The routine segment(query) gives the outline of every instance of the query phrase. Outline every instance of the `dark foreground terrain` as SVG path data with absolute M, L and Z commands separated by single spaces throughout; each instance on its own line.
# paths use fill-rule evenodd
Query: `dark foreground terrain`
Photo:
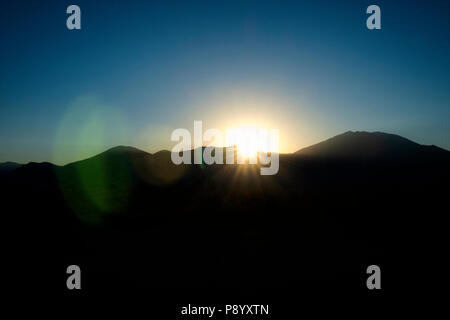
M 158 301 L 169 303 L 223 302 L 266 303 L 285 301 L 285 308 L 298 308 L 286 301 L 302 302 L 306 296 L 310 299 L 353 297 L 375 299 L 423 294 L 425 287 L 438 284 L 446 271 L 442 262 L 447 254 L 445 217 L 448 213 L 450 166 L 450 152 L 433 146 L 423 146 L 397 136 L 380 133 L 348 132 L 293 154 L 281 155 L 279 174 L 272 176 L 260 176 L 258 165 L 172 165 L 168 151 L 151 154 L 129 147 L 116 147 L 94 157 L 64 166 L 56 166 L 49 163 L 31 163 L 2 170 L 1 184 L 4 245 L 10 258 L 2 262 L 11 270 L 7 277 L 19 292 L 70 298 L 78 296 L 96 299 L 108 295 L 146 298 L 158 307 Z M 76 292 L 66 289 L 66 267 L 72 264 L 80 265 L 82 272 L 82 290 Z M 369 291 L 366 286 L 366 268 L 372 264 L 381 266 L 382 291 Z

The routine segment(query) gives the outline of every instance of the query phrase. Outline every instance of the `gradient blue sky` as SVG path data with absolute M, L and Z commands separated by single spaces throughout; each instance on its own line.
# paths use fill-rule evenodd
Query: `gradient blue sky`
M 280 129 L 281 152 L 291 152 L 348 130 L 382 131 L 399 134 L 417 142 L 450 148 L 450 6 L 448 1 L 196 1 L 72 1 L 2 1 L 0 7 L 0 161 L 50 161 L 60 164 L 84 158 L 119 144 L 132 145 L 151 152 L 171 148 L 170 134 L 173 129 L 181 127 L 192 129 L 194 120 L 203 120 L 205 128 L 215 127 L 220 129 L 250 122 L 258 125 Z M 78 3 L 82 12 L 82 30 L 70 31 L 66 28 L 66 6 Z M 366 7 L 371 4 L 380 5 L 382 14 L 382 30 L 371 31 L 366 28 Z

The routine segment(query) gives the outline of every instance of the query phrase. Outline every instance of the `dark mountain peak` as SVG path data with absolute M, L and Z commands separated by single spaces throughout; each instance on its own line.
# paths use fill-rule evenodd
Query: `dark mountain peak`
M 19 166 L 23 165 L 15 162 L 7 161 L 6 162 L 2 162 L 1 161 L 0 166 Z
M 16 169 L 11 171 L 6 177 L 9 177 L 12 181 L 25 183 L 35 183 L 40 186 L 47 184 L 52 183 L 55 170 L 58 170 L 60 167 L 49 162 L 29 162 L 29 163 L 22 165 Z
M 20 172 L 21 174 L 31 172 L 50 172 L 55 168 L 60 167 L 49 162 L 30 162 L 26 164 L 19 167 L 15 172 Z
M 356 144 L 365 144 L 372 143 L 392 147 L 399 147 L 400 145 L 414 147 L 420 146 L 421 145 L 408 139 L 395 134 L 380 132 L 352 131 L 348 131 L 343 134 L 334 137 L 327 140 L 340 140 L 344 142 Z
M 124 146 L 120 145 L 120 146 L 113 147 L 103 152 L 91 157 L 78 161 L 67 164 L 65 167 L 76 167 L 83 166 L 90 167 L 94 168 L 100 165 L 107 165 L 112 168 L 117 168 L 115 170 L 124 169 L 120 167 L 126 163 L 130 163 L 138 160 L 139 159 L 145 159 L 150 158 L 151 154 L 137 148 L 129 146 Z
M 0 163 L 0 169 L 14 169 L 19 167 L 23 165 L 15 162 L 7 161 L 8 162 L 4 162 Z
M 0 163 L 0 175 L 3 175 L 8 173 L 22 166 L 22 164 L 17 163 L 8 161 L 6 162 Z
M 378 139 L 390 139 L 400 141 L 406 141 L 410 143 L 416 144 L 418 144 L 410 140 L 395 134 L 388 133 L 377 131 L 372 132 L 364 131 L 348 131 L 344 133 L 331 138 L 330 139 L 341 137 L 365 138 Z
M 149 153 L 134 147 L 128 146 L 118 145 L 120 146 L 113 147 L 107 150 L 100 154 L 140 154 L 138 153 L 145 154 L 151 154 Z
M 435 147 L 421 145 L 398 135 L 381 132 L 349 131 L 314 145 L 307 147 L 296 152 L 296 154 L 301 155 L 318 157 L 339 158 L 348 158 L 390 156 L 408 156 L 435 151 L 439 149 L 443 152 L 447 152 L 442 149 Z
M 24 168 L 34 168 L 38 167 L 43 168 L 47 168 L 55 166 L 55 165 L 49 162 L 30 162 L 22 166 Z

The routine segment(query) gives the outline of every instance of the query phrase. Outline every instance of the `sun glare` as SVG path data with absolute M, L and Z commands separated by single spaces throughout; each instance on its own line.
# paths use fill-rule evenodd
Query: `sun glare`
M 242 127 L 230 128 L 226 130 L 226 146 L 236 146 L 237 152 L 245 158 L 256 158 L 259 152 L 268 152 L 273 151 L 270 147 L 270 138 L 268 130 L 260 127 L 254 126 L 246 126 Z

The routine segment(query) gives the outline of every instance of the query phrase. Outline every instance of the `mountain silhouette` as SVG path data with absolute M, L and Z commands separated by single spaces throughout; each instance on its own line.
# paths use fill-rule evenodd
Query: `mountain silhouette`
M 13 162 L 3 162 L 5 163 L 0 163 L 0 176 L 8 173 L 20 167 L 21 165 L 21 164 Z
M 307 147 L 296 152 L 297 155 L 332 158 L 349 158 L 392 157 L 408 157 L 433 155 L 437 153 L 448 154 L 448 151 L 434 146 L 424 146 L 397 135 L 380 132 L 355 132 L 349 131 L 314 145 Z
M 7 235 L 14 239 L 10 245 L 17 254 L 14 258 L 25 269 L 16 271 L 21 275 L 26 274 L 33 261 L 41 261 L 37 267 L 45 282 L 39 287 L 58 291 L 65 282 L 64 271 L 68 264 L 78 263 L 89 281 L 85 290 L 93 294 L 133 292 L 144 292 L 150 288 L 169 295 L 195 292 L 216 295 L 235 290 L 253 295 L 293 290 L 314 294 L 333 291 L 365 293 L 366 266 L 377 264 L 390 275 L 383 283 L 395 295 L 430 282 L 438 257 L 442 255 L 446 231 L 444 222 L 450 175 L 450 152 L 433 146 L 424 146 L 399 136 L 383 133 L 348 132 L 291 154 L 280 154 L 279 174 L 261 177 L 258 165 L 173 165 L 170 151 L 161 151 L 153 154 L 131 147 L 119 146 L 87 159 L 60 166 L 47 163 L 30 163 L 11 170 L 0 178 L 0 191 L 4 198 L 3 209 Z M 426 282 L 413 271 L 427 274 Z

